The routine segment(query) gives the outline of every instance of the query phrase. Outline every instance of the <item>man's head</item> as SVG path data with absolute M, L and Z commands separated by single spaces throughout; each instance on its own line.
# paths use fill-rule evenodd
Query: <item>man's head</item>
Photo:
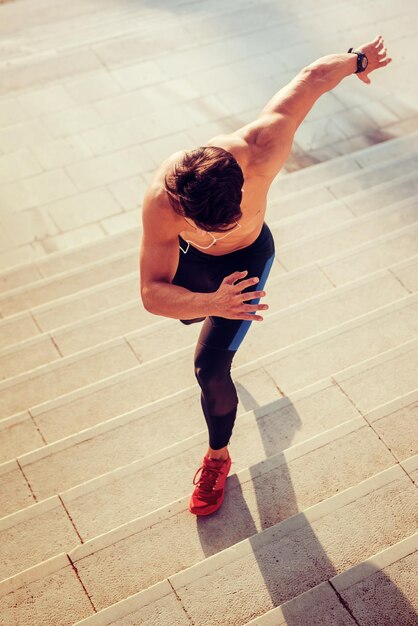
M 209 231 L 227 231 L 242 215 L 240 205 L 242 198 L 242 188 L 244 181 L 242 169 L 231 153 L 219 147 L 207 146 L 186 152 L 183 158 L 174 164 L 172 170 L 165 178 L 165 186 L 171 206 L 176 213 L 193 220 L 199 228 Z

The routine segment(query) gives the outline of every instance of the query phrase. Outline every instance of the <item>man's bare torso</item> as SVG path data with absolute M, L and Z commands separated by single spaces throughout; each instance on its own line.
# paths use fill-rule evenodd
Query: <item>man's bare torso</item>
M 216 137 L 203 145 L 221 147 L 233 154 L 244 174 L 243 195 L 241 206 L 242 216 L 239 221 L 240 227 L 227 235 L 224 239 L 217 241 L 207 249 L 200 250 L 204 253 L 217 256 L 226 254 L 248 246 L 257 238 L 260 233 L 264 220 L 267 203 L 267 194 L 271 181 L 268 177 L 262 176 L 255 165 L 249 148 L 229 135 Z M 184 239 L 201 246 L 209 246 L 214 239 L 198 228 L 192 229 L 190 218 L 187 222 L 183 217 L 176 214 L 170 204 L 164 188 L 164 177 L 171 169 L 174 163 L 183 155 L 185 151 L 180 151 L 171 155 L 160 167 L 157 171 L 153 182 L 159 197 L 163 201 L 165 217 L 171 222 L 173 230 Z M 213 232 L 215 237 L 222 237 L 222 233 Z

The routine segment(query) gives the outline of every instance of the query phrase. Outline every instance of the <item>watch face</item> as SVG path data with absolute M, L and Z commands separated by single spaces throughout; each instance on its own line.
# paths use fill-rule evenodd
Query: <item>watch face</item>
M 365 69 L 367 67 L 368 63 L 368 61 L 366 57 L 364 55 L 361 59 L 361 65 L 362 69 Z

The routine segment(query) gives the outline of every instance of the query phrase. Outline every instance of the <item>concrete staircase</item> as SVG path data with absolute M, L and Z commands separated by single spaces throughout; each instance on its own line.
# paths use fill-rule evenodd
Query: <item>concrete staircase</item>
M 206 519 L 198 519 L 186 509 L 194 475 L 207 446 L 207 433 L 193 371 L 193 352 L 200 325 L 185 327 L 176 320 L 159 318 L 144 311 L 139 297 L 137 228 L 5 270 L 0 274 L 1 445 L 0 450 L 0 593 L 3 624 L 170 625 L 371 625 L 412 626 L 418 623 L 418 590 L 412 574 L 418 567 L 417 503 L 418 449 L 418 139 L 417 132 L 277 178 L 271 189 L 267 219 L 276 240 L 277 257 L 266 288 L 270 308 L 261 324 L 254 324 L 237 354 L 232 371 L 241 400 L 230 448 L 233 463 L 222 510 Z

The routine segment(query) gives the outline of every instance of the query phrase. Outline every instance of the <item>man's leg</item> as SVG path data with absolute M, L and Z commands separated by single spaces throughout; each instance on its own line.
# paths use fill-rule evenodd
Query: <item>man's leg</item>
M 201 389 L 201 405 L 208 428 L 209 434 L 209 451 L 213 458 L 226 458 L 227 454 L 226 448 L 230 441 L 237 411 L 238 399 L 235 386 L 231 377 L 231 367 L 233 359 L 237 351 L 253 322 L 245 320 L 233 320 L 217 317 L 207 317 L 202 327 L 195 352 L 195 374 Z M 250 275 L 254 275 L 260 278 L 259 282 L 246 291 L 263 289 L 272 266 L 274 253 L 266 260 L 259 257 L 248 262 Z M 259 302 L 259 298 L 250 300 L 251 305 Z M 237 269 L 227 270 L 226 275 Z

